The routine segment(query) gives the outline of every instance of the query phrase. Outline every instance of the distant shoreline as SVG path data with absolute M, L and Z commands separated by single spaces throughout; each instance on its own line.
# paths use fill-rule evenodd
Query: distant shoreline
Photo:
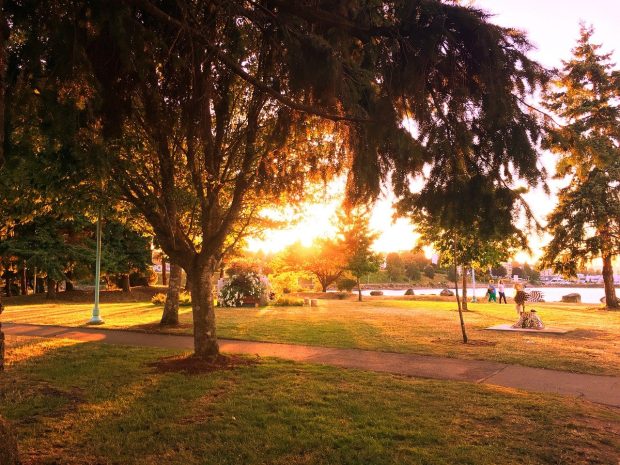
M 392 283 L 382 283 L 362 284 L 361 286 L 362 290 L 381 290 L 390 289 L 394 290 L 421 289 L 442 288 L 442 287 L 451 289 L 454 288 L 454 283 L 447 283 L 422 284 Z M 556 288 L 603 288 L 605 284 L 579 284 L 575 283 L 559 284 L 546 284 L 542 283 L 534 284 L 522 281 L 522 283 L 527 287 Z M 476 282 L 476 287 L 480 288 L 488 286 L 488 281 L 483 281 L 481 282 Z M 508 288 L 514 288 L 514 282 L 508 282 L 504 284 Z M 474 283 L 468 282 L 468 288 L 472 288 Z M 458 283 L 460 289 L 462 287 L 462 283 Z M 615 287 L 620 287 L 620 284 L 616 284 Z M 496 285 L 498 280 L 494 280 Z

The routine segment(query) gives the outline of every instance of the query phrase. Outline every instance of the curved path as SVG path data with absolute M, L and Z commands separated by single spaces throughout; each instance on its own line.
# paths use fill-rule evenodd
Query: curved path
M 576 396 L 598 403 L 620 408 L 620 377 L 591 375 L 519 366 L 493 362 L 353 349 L 342 349 L 300 345 L 220 339 L 221 352 L 259 355 L 263 357 L 275 357 L 299 362 L 320 364 L 428 378 L 489 384 L 540 392 L 548 392 Z M 40 337 L 64 338 L 82 341 L 137 346 L 185 349 L 192 349 L 194 340 L 191 336 L 156 334 L 96 328 L 81 328 L 56 326 L 3 323 L 4 332 L 8 335 Z

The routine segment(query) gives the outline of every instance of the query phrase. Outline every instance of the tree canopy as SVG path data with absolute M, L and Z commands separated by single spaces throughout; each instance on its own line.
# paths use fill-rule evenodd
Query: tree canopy
M 176 2 L 140 0 L 26 1 L 5 3 L 10 26 L 8 84 L 33 91 L 36 112 L 46 123 L 50 141 L 67 147 L 100 168 L 127 201 L 133 203 L 148 221 L 166 254 L 185 269 L 192 283 L 196 355 L 211 356 L 217 352 L 211 278 L 225 254 L 247 230 L 260 206 L 300 198 L 308 182 L 323 180 L 348 168 L 347 198 L 352 202 L 370 199 L 379 193 L 382 181 L 390 179 L 397 195 L 439 217 L 442 227 L 465 222 L 476 211 L 499 216 L 513 209 L 520 196 L 508 184 L 519 177 L 535 185 L 541 178 L 535 148 L 540 126 L 523 101 L 547 78 L 543 69 L 525 56 L 530 46 L 522 33 L 491 24 L 483 11 L 437 0 L 348 1 L 332 0 L 319 3 L 303 0 Z M 430 169 L 422 192 L 411 195 L 408 182 L 427 165 Z M 447 212 L 440 200 L 452 198 L 461 208 Z M 10 121 L 11 133 L 18 132 L 19 120 Z
M 563 69 L 557 73 L 553 89 L 546 94 L 546 106 L 562 118 L 563 125 L 550 125 L 544 145 L 558 155 L 557 178 L 569 177 L 570 183 L 559 191 L 557 206 L 548 218 L 548 228 L 553 237 L 545 249 L 541 262 L 541 267 L 550 267 L 564 275 L 575 276 L 578 268 L 599 256 L 603 261 L 603 276 L 605 284 L 606 303 L 609 308 L 618 308 L 619 304 L 615 293 L 612 262 L 620 250 L 620 71 L 614 69 L 609 60 L 611 54 L 600 54 L 600 45 L 591 43 L 592 29 L 582 26 L 578 44 L 573 50 L 573 57 L 564 63 Z

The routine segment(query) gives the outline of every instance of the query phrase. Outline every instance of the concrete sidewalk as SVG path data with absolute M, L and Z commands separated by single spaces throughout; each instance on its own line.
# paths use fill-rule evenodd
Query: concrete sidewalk
M 590 375 L 518 366 L 492 362 L 352 349 L 340 349 L 300 345 L 220 339 L 221 352 L 257 355 L 263 357 L 275 357 L 298 362 L 324 364 L 334 366 L 444 380 L 464 381 L 509 387 L 532 391 L 556 393 L 580 397 L 593 402 L 620 408 L 620 377 Z M 187 349 L 192 349 L 194 339 L 190 336 L 155 334 L 96 328 L 76 328 L 55 326 L 3 323 L 3 329 L 6 335 L 64 338 L 82 341 L 136 346 Z

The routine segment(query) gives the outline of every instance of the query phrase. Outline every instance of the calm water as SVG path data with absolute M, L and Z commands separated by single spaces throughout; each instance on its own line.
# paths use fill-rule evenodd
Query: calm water
M 562 296 L 571 293 L 580 293 L 583 303 L 600 303 L 600 299 L 604 296 L 604 288 L 582 288 L 560 287 L 527 287 L 525 291 L 538 290 L 542 292 L 547 302 L 560 302 Z M 439 288 L 435 289 L 427 288 L 429 289 L 413 289 L 416 295 L 437 295 L 443 290 Z M 382 290 L 386 296 L 403 296 L 406 290 L 383 289 Z M 486 295 L 486 287 L 481 287 L 477 286 L 476 292 L 476 296 L 483 299 Z M 508 298 L 513 297 L 515 292 L 513 288 L 506 287 L 506 295 Z M 363 290 L 362 295 L 370 295 L 370 290 Z M 468 288 L 468 296 L 472 296 L 472 289 Z M 459 285 L 459 294 L 461 294 L 461 290 Z

